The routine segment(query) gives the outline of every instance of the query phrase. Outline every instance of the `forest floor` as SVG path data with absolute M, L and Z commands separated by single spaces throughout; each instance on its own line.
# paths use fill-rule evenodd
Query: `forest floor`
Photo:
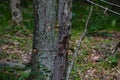
M 32 34 L 27 32 L 28 31 L 24 32 L 22 31 L 21 33 L 21 30 L 20 30 L 18 31 L 13 34 L 8 34 L 0 36 L 0 52 L 1 52 L 0 56 L 1 54 L 0 59 L 3 60 L 17 62 L 24 63 L 22 64 L 26 64 L 28 63 L 30 59 L 30 55 L 32 51 L 31 52 L 32 48 Z
M 115 46 L 119 43 L 120 37 L 120 32 L 98 32 L 100 33 L 94 32 L 96 33 L 90 33 L 87 35 L 85 37 L 79 49 L 79 53 L 77 58 L 76 59 L 75 64 L 70 77 L 71 80 L 120 80 L 120 43 L 117 47 Z M 30 57 L 32 50 L 32 34 L 26 31 L 18 31 L 14 33 L 16 34 L 11 34 L 1 35 L 0 38 L 0 62 L 7 61 L 12 62 L 21 63 L 26 65 L 29 61 L 31 57 Z M 0 80 L 19 80 L 24 80 L 27 76 L 28 74 L 24 71 L 19 71 L 11 69 L 4 69 L 0 70 Z M 72 36 L 70 42 L 69 57 L 69 61 L 71 61 L 73 53 L 75 52 L 75 47 L 79 39 L 79 35 L 82 33 L 80 33 L 75 36 Z M 10 78 L 5 78 L 6 74 L 9 77 L 11 76 L 9 75 L 15 75 Z M 111 51 L 114 50 L 115 50 L 115 52 Z M 115 48 L 117 49 L 114 49 Z
M 80 48 L 79 48 L 80 50 L 78 54 L 78 56 L 75 63 L 71 76 L 71 80 L 120 80 L 120 75 L 119 77 L 120 73 L 120 42 L 119 44 L 120 36 L 120 32 L 93 32 L 95 33 L 90 33 L 86 36 L 85 37 L 81 44 Z M 76 45 L 78 41 L 78 37 L 73 38 L 75 39 L 71 39 L 74 41 L 71 41 L 71 46 L 75 46 Z M 70 55 L 72 56 L 73 54 L 71 53 Z M 113 52 L 114 49 L 116 52 Z M 116 50 L 115 49 L 116 46 Z

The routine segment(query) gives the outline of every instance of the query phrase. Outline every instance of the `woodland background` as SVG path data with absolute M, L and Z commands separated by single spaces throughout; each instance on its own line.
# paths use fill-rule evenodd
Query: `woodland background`
M 120 26 L 120 16 L 108 11 L 105 12 L 105 10 L 93 5 L 93 9 L 91 17 L 89 21 L 88 27 L 88 31 L 83 40 L 79 49 L 79 53 L 75 62 L 70 78 L 70 80 L 79 80 L 83 79 L 88 80 L 119 80 L 120 78 Z M 28 64 L 32 50 L 32 35 L 34 23 L 33 22 L 33 0 L 21 0 L 22 12 L 23 20 L 20 25 L 15 24 L 11 19 L 11 13 L 10 4 L 9 0 L 0 0 L 0 63 L 3 62 L 7 62 L 7 61 L 20 63 L 24 64 L 23 67 Z M 85 0 L 74 0 L 73 3 L 72 18 L 72 27 L 70 44 L 69 53 L 69 61 L 72 61 L 72 57 L 74 52 L 75 52 L 75 48 L 79 40 L 80 35 L 83 33 L 85 26 L 87 17 L 88 17 L 89 12 L 91 4 L 89 3 Z M 24 69 L 26 70 L 20 69 L 15 69 L 5 66 L 7 67 L 0 66 L 0 80 L 24 80 L 28 77 L 29 73 L 29 66 Z M 112 5 L 107 4 L 98 0 L 94 0 L 94 2 L 119 13 L 120 13 L 120 7 L 116 7 Z M 119 5 L 120 5 L 120 1 L 118 0 L 106 0 Z M 111 52 L 112 50 L 116 50 L 115 51 L 112 55 Z

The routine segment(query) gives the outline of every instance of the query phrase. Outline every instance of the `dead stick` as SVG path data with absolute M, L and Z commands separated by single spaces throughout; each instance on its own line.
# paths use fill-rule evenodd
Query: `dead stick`
M 92 14 L 93 8 L 93 6 L 91 6 L 89 14 L 86 22 L 84 31 L 82 35 L 81 36 L 81 37 L 78 42 L 76 46 L 75 52 L 74 52 L 72 61 L 71 62 L 67 72 L 66 80 L 69 80 L 69 77 L 72 69 L 74 65 L 74 63 L 78 54 L 80 45 L 81 45 L 81 43 L 84 38 L 86 34 L 88 29 L 88 25 L 90 18 Z

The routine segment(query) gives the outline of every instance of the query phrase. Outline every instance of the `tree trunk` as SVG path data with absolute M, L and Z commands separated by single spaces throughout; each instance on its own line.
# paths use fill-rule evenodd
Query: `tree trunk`
M 12 17 L 12 21 L 17 24 L 20 24 L 22 21 L 22 14 L 20 4 L 20 0 L 9 0 L 11 1 L 11 5 Z
M 55 57 L 54 64 L 54 68 L 53 68 L 54 70 L 53 75 L 53 79 L 51 80 L 65 80 L 66 76 L 68 61 L 68 57 L 69 41 L 70 36 L 71 22 L 72 15 L 71 11 L 72 5 L 72 0 L 59 0 L 59 6 L 58 15 L 58 19 L 59 35 L 59 39 L 58 52 Z
M 33 36 L 33 50 L 31 62 L 32 70 L 31 68 L 31 73 L 29 79 L 30 80 L 51 80 L 51 79 L 53 72 L 53 63 L 55 55 L 56 52 L 57 54 L 57 37 L 55 36 L 58 36 L 57 33 L 56 29 L 54 29 L 56 24 L 56 5 L 57 1 L 55 0 L 34 0 L 34 7 L 35 23 Z

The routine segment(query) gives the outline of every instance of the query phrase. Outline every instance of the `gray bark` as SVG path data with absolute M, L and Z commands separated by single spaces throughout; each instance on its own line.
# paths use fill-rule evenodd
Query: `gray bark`
M 20 0 L 9 0 L 11 1 L 11 5 L 12 17 L 12 21 L 17 24 L 20 24 L 21 23 L 23 18 L 22 19 L 22 14 L 20 4 Z
M 56 29 L 54 29 L 56 24 L 56 0 L 34 0 L 34 7 L 35 23 L 33 36 L 33 50 L 31 62 L 32 70 L 31 68 L 31 73 L 29 79 L 30 80 L 51 80 L 51 79 L 53 72 L 53 63 L 55 55 L 55 54 L 57 51 L 57 37 L 55 36 L 58 36 L 57 33 Z
M 54 64 L 54 69 L 53 76 L 52 80 L 65 80 L 66 76 L 68 61 L 68 57 L 69 41 L 70 36 L 71 22 L 72 15 L 71 11 L 72 5 L 72 0 L 59 0 L 59 6 L 58 15 L 58 19 L 59 35 L 59 39 L 58 52 L 55 57 Z

